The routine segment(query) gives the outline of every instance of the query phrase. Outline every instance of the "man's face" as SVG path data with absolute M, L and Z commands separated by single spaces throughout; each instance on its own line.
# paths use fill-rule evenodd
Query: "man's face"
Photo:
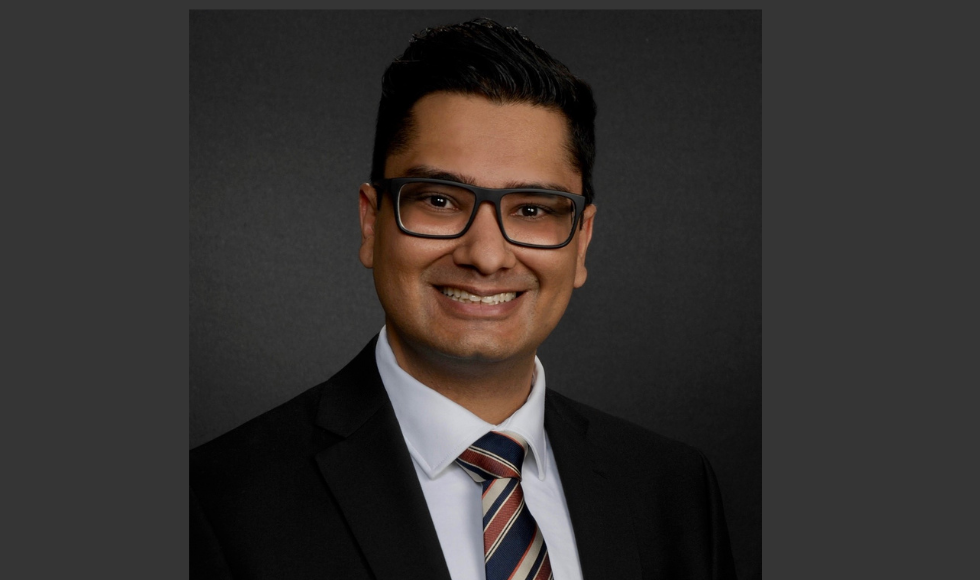
M 458 239 L 424 239 L 403 234 L 398 228 L 390 195 L 385 195 L 380 209 L 376 209 L 376 190 L 366 184 L 361 187 L 360 204 L 362 235 L 361 262 L 374 271 L 376 290 L 386 314 L 386 324 L 393 349 L 426 358 L 447 357 L 460 361 L 521 361 L 532 355 L 562 317 L 573 290 L 586 280 L 585 255 L 591 236 L 595 206 L 586 206 L 583 227 L 567 246 L 555 250 L 518 247 L 503 239 L 492 204 L 483 203 L 467 233 Z M 495 104 L 482 97 L 439 92 L 422 97 L 412 109 L 414 128 L 406 147 L 386 160 L 385 177 L 439 177 L 491 188 L 537 187 L 582 194 L 581 176 L 571 163 L 567 147 L 568 127 L 564 114 L 552 109 L 517 103 Z M 476 295 L 512 299 L 494 304 L 455 300 L 446 294 L 457 290 Z

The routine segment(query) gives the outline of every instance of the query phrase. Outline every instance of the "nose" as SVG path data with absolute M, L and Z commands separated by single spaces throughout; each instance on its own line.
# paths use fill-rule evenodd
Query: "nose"
M 494 205 L 485 201 L 478 209 L 470 228 L 459 240 L 458 244 L 452 255 L 455 263 L 461 266 L 471 266 L 484 275 L 491 275 L 499 270 L 513 268 L 518 261 L 512 250 L 513 246 L 505 240 L 498 223 Z

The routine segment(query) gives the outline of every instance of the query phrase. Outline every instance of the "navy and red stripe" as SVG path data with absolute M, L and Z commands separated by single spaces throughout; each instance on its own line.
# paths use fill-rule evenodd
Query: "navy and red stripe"
M 552 578 L 551 566 L 544 539 L 524 500 L 520 472 L 527 449 L 527 443 L 517 434 L 506 432 L 490 432 L 471 445 L 456 461 L 474 480 L 483 486 L 483 515 L 486 580 L 547 580 Z

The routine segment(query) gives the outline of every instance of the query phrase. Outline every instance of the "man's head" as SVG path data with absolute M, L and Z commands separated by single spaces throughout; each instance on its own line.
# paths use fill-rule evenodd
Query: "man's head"
M 388 69 L 379 117 L 373 183 L 360 186 L 361 239 L 360 259 L 373 270 L 377 292 L 385 311 L 388 336 L 400 364 L 423 361 L 416 366 L 467 365 L 474 362 L 526 364 L 563 315 L 573 290 L 586 281 L 585 256 L 591 236 L 595 205 L 581 203 L 594 153 L 592 142 L 595 107 L 588 87 L 520 34 L 483 20 L 424 33 L 413 42 L 401 60 Z M 403 185 L 393 189 L 390 178 L 439 179 L 407 194 Z M 551 220 L 561 232 L 548 239 L 541 222 Z M 483 193 L 496 197 L 495 204 L 473 202 Z M 582 121 L 578 129 L 571 129 L 569 109 Z M 550 195 L 551 204 L 526 201 Z M 421 222 L 408 216 L 413 210 L 422 213 Z M 587 145 L 579 149 L 577 133 Z M 503 189 L 520 191 L 512 198 Z
M 371 174 L 372 183 L 385 178 L 385 161 L 406 144 L 413 129 L 411 109 L 419 99 L 430 93 L 443 92 L 478 95 L 495 102 L 517 102 L 559 109 L 568 122 L 569 139 L 567 145 L 572 165 L 581 173 L 583 194 L 587 203 L 591 203 L 594 195 L 591 179 L 595 153 L 594 121 L 596 114 L 596 105 L 589 85 L 576 77 L 562 64 L 514 28 L 504 27 L 492 20 L 481 18 L 465 23 L 425 30 L 415 35 L 402 55 L 389 65 L 382 78 L 382 91 L 377 120 Z

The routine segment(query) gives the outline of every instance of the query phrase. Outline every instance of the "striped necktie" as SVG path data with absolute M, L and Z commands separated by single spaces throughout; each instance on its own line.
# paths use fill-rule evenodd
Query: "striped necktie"
M 483 484 L 482 498 L 486 580 L 547 580 L 553 578 L 546 544 L 536 522 L 525 504 L 521 481 L 521 469 L 528 445 L 522 437 L 510 432 L 490 432 L 479 439 L 459 456 L 456 462 L 477 482 Z

